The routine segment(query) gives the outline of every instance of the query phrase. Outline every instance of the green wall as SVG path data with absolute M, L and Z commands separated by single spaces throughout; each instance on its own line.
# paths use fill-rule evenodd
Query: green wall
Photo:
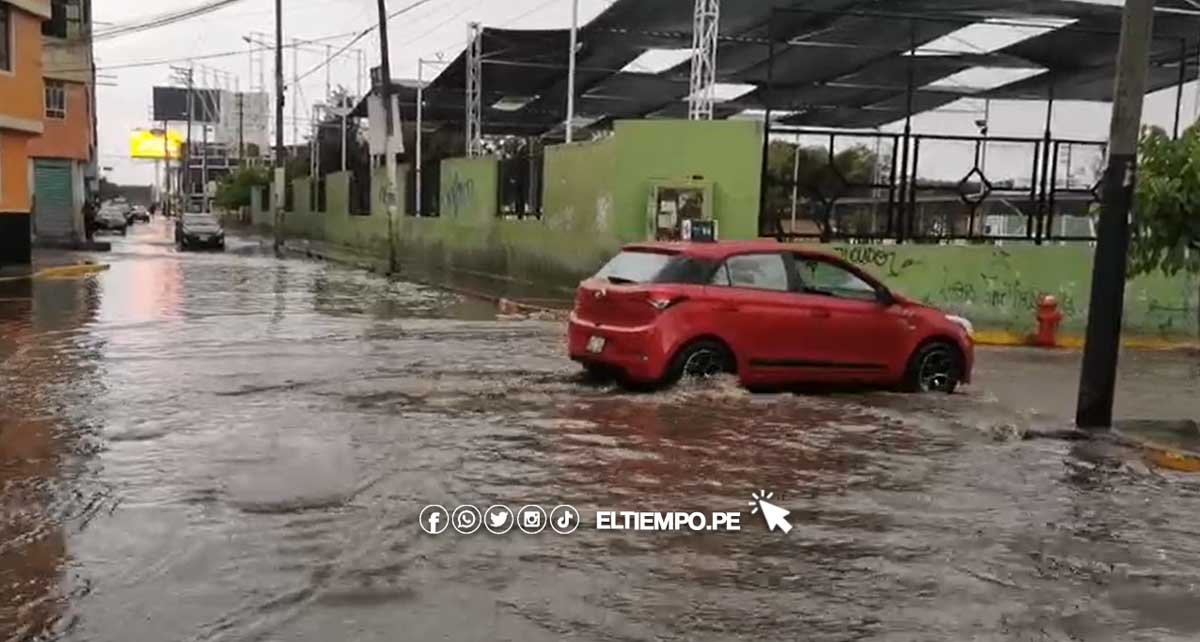
M 547 227 L 571 238 L 592 238 L 595 246 L 605 251 L 617 248 L 622 243 L 617 231 L 639 221 L 643 215 L 641 210 L 615 208 L 613 199 L 615 178 L 617 170 L 617 146 L 614 138 L 548 147 L 545 151 L 543 203 L 543 221 Z M 633 236 L 623 240 L 636 240 Z
M 604 140 L 547 147 L 544 177 L 543 219 L 497 219 L 498 166 L 494 158 L 446 160 L 442 167 L 442 217 L 416 218 L 397 213 L 394 243 L 402 272 L 415 278 L 511 297 L 569 299 L 576 284 L 610 258 L 622 243 L 644 239 L 648 228 L 647 204 L 653 182 L 686 180 L 699 175 L 714 185 L 714 209 L 724 239 L 756 237 L 761 134 L 755 122 L 654 121 L 617 122 L 614 135 Z M 1063 334 L 1081 336 L 1089 298 L 1092 249 L 1085 245 L 1035 247 L 1024 243 L 1001 246 L 835 245 L 826 247 L 877 274 L 893 288 L 915 299 L 968 316 L 982 329 L 1023 335 L 1034 331 L 1035 301 L 1044 293 L 1058 296 L 1065 316 Z M 349 216 L 349 175 L 339 173 L 327 177 L 327 213 L 309 212 L 307 178 L 295 181 L 297 211 L 285 214 L 285 233 L 291 237 L 317 240 L 380 260 L 389 254 L 387 212 L 381 198 L 385 169 L 378 168 L 372 183 L 372 210 L 369 216 Z M 1194 339 L 1197 334 L 1196 308 L 1200 303 L 1195 279 L 1154 275 L 1130 281 L 1126 302 L 1126 331 L 1133 335 L 1170 339 Z M 251 214 L 256 225 L 270 229 L 271 214 L 257 206 Z M 398 195 L 403 204 L 405 183 L 398 182 Z
M 719 222 L 721 239 L 753 239 L 758 233 L 762 131 L 760 123 L 744 120 L 709 121 L 666 120 L 636 120 L 615 123 L 615 138 L 617 146 L 617 176 L 614 185 L 614 207 L 621 212 L 638 212 L 638 219 L 619 217 L 620 226 L 617 232 L 622 239 L 641 239 L 651 229 L 647 212 L 651 186 L 654 181 L 700 178 L 715 183 L 714 216 Z
M 1064 316 L 1062 332 L 1078 336 L 1085 332 L 1090 293 L 1093 251 L 1085 245 L 1041 246 L 1021 244 L 1000 246 L 834 245 L 826 247 L 873 273 L 894 289 L 910 297 L 967 316 L 981 328 L 1024 334 L 1033 332 L 1036 301 L 1044 294 L 1057 296 Z M 1125 328 L 1128 333 L 1150 337 L 1191 339 L 1197 336 L 1197 280 L 1153 274 L 1131 280 L 1127 286 L 1125 305 Z
M 492 156 L 478 158 L 456 158 L 442 161 L 440 177 L 440 216 L 460 220 L 488 221 L 497 217 L 499 175 L 498 160 Z

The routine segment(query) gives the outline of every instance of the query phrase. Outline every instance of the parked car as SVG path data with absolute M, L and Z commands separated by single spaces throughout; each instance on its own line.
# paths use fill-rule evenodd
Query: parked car
M 100 210 L 95 219 L 95 226 L 97 230 L 101 230 L 120 233 L 123 236 L 127 234 L 128 223 L 122 210 L 118 208 L 110 206 L 104 206 Z
M 131 211 L 130 219 L 132 223 L 140 222 L 149 223 L 152 218 L 148 209 L 142 206 L 134 206 Z
M 217 219 L 212 214 L 202 213 L 185 213 L 176 220 L 175 233 L 177 245 L 183 250 L 204 248 L 219 249 L 223 250 L 225 246 L 225 236 L 224 231 Z
M 627 246 L 594 276 L 580 284 L 569 325 L 568 355 L 594 374 L 614 374 L 623 382 L 640 386 L 673 384 L 683 377 L 706 377 L 724 373 L 735 374 L 746 386 L 759 387 L 806 383 L 861 384 L 950 393 L 971 380 L 974 358 L 974 329 L 969 321 L 903 297 L 851 263 L 809 247 L 766 241 L 707 243 L 650 243 Z

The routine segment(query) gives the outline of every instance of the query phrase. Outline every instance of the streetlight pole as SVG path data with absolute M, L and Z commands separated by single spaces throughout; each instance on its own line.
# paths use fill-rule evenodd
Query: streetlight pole
M 573 142 L 575 111 L 576 72 L 578 41 L 578 20 L 579 0 L 572 0 L 572 20 L 570 34 L 570 45 L 567 96 L 567 114 L 565 124 L 565 139 L 567 143 Z

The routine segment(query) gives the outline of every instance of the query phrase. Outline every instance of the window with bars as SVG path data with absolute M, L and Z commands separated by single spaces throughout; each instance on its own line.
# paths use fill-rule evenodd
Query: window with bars
M 0 4 L 0 71 L 9 72 L 13 71 L 12 59 L 13 45 L 13 32 L 10 7 L 6 4 Z
M 52 119 L 64 119 L 66 116 L 66 91 L 64 83 L 60 81 L 45 80 L 45 117 Z

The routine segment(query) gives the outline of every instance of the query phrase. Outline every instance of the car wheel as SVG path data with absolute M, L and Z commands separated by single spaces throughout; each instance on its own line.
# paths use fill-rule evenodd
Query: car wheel
M 962 379 L 962 356 L 957 347 L 945 341 L 938 341 L 922 345 L 909 361 L 904 384 L 905 389 L 910 392 L 940 392 L 948 394 L 955 392 Z
M 676 355 L 663 381 L 664 385 L 672 385 L 684 378 L 695 379 L 705 379 L 724 374 L 735 374 L 737 369 L 735 357 L 725 345 L 715 340 L 700 340 L 686 346 Z
M 616 378 L 617 373 L 610 367 L 598 364 L 583 364 L 583 374 L 585 381 L 592 383 L 606 383 L 611 381 Z

